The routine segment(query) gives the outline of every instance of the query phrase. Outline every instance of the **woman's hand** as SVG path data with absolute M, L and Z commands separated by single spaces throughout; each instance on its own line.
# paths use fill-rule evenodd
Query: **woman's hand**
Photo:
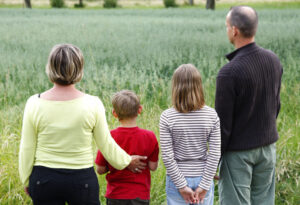
M 195 190 L 195 193 L 196 203 L 199 204 L 199 202 L 202 203 L 204 202 L 204 199 L 207 192 L 208 191 L 203 189 L 199 187 Z
M 148 158 L 145 156 L 132 155 L 131 157 L 131 161 L 129 165 L 128 164 L 127 168 L 134 173 L 140 173 L 146 168 L 147 164 L 143 162 L 142 161 L 142 160 L 146 160 Z
M 195 198 L 193 190 L 189 187 L 186 186 L 186 187 L 179 189 L 179 191 L 181 195 L 186 202 L 187 203 L 194 203 L 196 202 L 196 198 Z

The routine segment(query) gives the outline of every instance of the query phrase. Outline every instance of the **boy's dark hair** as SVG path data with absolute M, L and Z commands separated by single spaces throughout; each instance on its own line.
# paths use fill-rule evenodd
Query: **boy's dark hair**
M 112 104 L 115 111 L 118 116 L 119 120 L 122 120 L 135 117 L 138 115 L 138 110 L 140 105 L 140 101 L 138 97 L 134 92 L 127 90 L 122 90 L 122 91 L 115 93 L 112 99 Z

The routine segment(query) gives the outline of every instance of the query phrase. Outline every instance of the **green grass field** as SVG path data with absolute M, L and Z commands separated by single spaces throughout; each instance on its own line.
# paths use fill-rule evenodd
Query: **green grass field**
M 139 127 L 152 130 L 159 136 L 158 124 L 161 112 L 171 105 L 170 96 L 170 82 L 173 71 L 182 63 L 193 63 L 201 72 L 203 79 L 207 105 L 214 107 L 215 89 L 215 79 L 219 69 L 227 62 L 224 55 L 234 49 L 229 43 L 226 36 L 225 19 L 227 10 L 208 11 L 200 9 L 95 10 L 50 10 L 0 9 L 0 205 L 30 204 L 30 199 L 24 193 L 18 175 L 18 155 L 23 109 L 27 98 L 32 95 L 43 91 L 51 87 L 45 72 L 45 67 L 48 55 L 53 45 L 65 42 L 75 44 L 81 48 L 85 57 L 85 74 L 82 82 L 77 85 L 79 89 L 90 94 L 99 96 L 103 101 L 107 111 L 107 117 L 110 128 L 118 127 L 118 122 L 110 115 L 111 109 L 110 98 L 114 92 L 124 89 L 134 90 L 141 98 L 144 110 L 139 119 Z M 281 94 L 282 108 L 277 122 L 280 135 L 280 139 L 277 144 L 276 205 L 289 204 L 296 205 L 300 204 L 300 85 L 300 9 L 259 9 L 259 28 L 256 40 L 259 45 L 273 51 L 280 57 L 284 70 Z M 158 205 L 165 203 L 165 169 L 161 161 L 158 170 L 152 174 L 151 204 Z M 101 201 L 104 202 L 105 180 L 102 175 L 99 179 L 101 192 Z M 216 190 L 215 198 L 218 202 L 218 195 Z

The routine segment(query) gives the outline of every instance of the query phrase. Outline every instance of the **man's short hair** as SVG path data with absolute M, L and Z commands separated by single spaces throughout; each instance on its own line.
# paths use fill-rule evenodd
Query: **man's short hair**
M 229 20 L 230 25 L 233 26 L 237 27 L 240 31 L 243 37 L 249 38 L 255 36 L 257 30 L 258 22 L 258 17 L 257 13 L 253 8 L 246 6 L 235 6 L 230 9 L 230 13 Z
M 140 101 L 138 97 L 134 92 L 127 90 L 122 90 L 122 91 L 115 93 L 112 99 L 112 104 L 115 111 L 118 116 L 118 119 L 121 120 L 132 118 L 137 116 L 140 105 Z
M 83 73 L 83 69 L 84 61 L 83 56 L 81 50 L 77 47 L 71 44 L 58 44 L 53 47 L 51 51 L 49 56 L 48 61 L 46 68 L 46 72 L 51 82 L 56 83 L 62 85 L 67 85 L 74 84 L 78 82 L 82 79 Z

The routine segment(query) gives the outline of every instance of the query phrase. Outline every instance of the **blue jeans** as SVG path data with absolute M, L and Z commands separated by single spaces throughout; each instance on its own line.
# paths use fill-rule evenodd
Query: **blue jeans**
M 182 197 L 178 190 L 174 184 L 169 176 L 167 176 L 166 179 L 166 186 L 167 204 L 170 205 L 188 205 Z M 209 190 L 207 192 L 204 201 L 204 203 L 199 203 L 202 205 L 213 205 L 214 201 L 214 183 L 213 180 Z M 199 177 L 185 177 L 186 180 L 188 184 L 187 186 L 191 188 L 191 189 L 195 191 L 199 184 L 202 178 L 201 176 Z

